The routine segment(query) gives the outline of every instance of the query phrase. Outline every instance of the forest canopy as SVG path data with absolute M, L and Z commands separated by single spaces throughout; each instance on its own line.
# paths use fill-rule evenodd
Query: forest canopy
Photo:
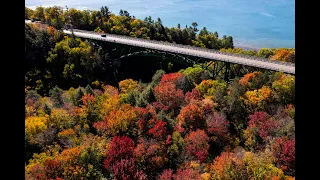
M 79 10 L 72 8 L 67 11 L 63 10 L 62 7 L 56 6 L 44 8 L 40 6 L 33 10 L 25 7 L 25 19 L 30 19 L 36 21 L 42 21 L 57 29 L 66 28 L 71 21 L 74 28 L 104 33 L 108 33 L 155 40 L 171 42 L 175 43 L 200 47 L 219 50 L 223 52 L 229 52 L 241 54 L 258 56 L 275 60 L 291 62 L 295 63 L 295 52 L 294 48 L 275 48 L 271 49 L 267 48 L 262 48 L 258 51 L 254 50 L 243 50 L 240 48 L 234 48 L 232 36 L 228 36 L 224 35 L 220 37 L 217 31 L 211 32 L 205 27 L 198 29 L 198 23 L 192 22 L 190 26 L 186 25 L 182 27 L 179 23 L 176 27 L 165 27 L 159 16 L 156 21 L 149 16 L 142 20 L 138 19 L 127 11 L 121 9 L 118 15 L 111 12 L 107 6 L 103 6 L 98 10 Z
M 33 90 L 26 90 L 26 135 L 26 179 L 47 179 L 51 178 L 70 179 L 173 179 L 289 179 L 293 179 L 295 172 L 295 129 L 294 120 L 295 116 L 294 99 L 294 81 L 287 81 L 295 76 L 278 73 L 270 74 L 260 86 L 254 88 L 255 76 L 249 74 L 238 78 L 230 84 L 220 81 L 200 78 L 200 83 L 194 83 L 195 87 L 189 89 L 184 93 L 184 87 L 180 84 L 187 75 L 180 73 L 174 73 L 162 74 L 157 78 L 159 70 L 154 76 L 152 82 L 145 84 L 132 79 L 126 79 L 119 82 L 119 88 L 107 85 L 95 89 L 90 86 L 74 88 L 63 90 L 58 87 L 52 89 L 49 96 L 42 96 Z
M 25 24 L 25 179 L 113 179 L 122 180 L 149 179 L 166 180 L 197 179 L 201 180 L 220 179 L 280 179 L 289 180 L 295 178 L 295 76 L 279 72 L 275 72 L 249 67 L 227 80 L 213 74 L 213 70 L 221 67 L 217 62 L 200 63 L 184 67 L 171 59 L 145 57 L 146 61 L 142 61 L 143 57 L 136 57 L 118 66 L 114 60 L 115 52 L 107 45 L 65 35 L 60 31 L 68 22 L 68 13 L 58 6 L 45 8 L 40 6 L 33 10 L 25 7 L 25 18 L 46 23 Z M 98 11 L 69 9 L 70 17 L 75 28 L 107 33 L 121 34 L 134 37 L 159 40 L 241 54 L 257 56 L 279 61 L 295 62 L 295 50 L 288 48 L 249 50 L 234 47 L 232 36 L 219 36 L 217 32 L 211 33 L 205 27 L 199 31 L 195 22 L 190 26 L 182 29 L 180 26 L 169 28 L 163 26 L 160 17 L 155 21 L 149 16 L 143 20 L 137 19 L 125 10 L 121 10 L 118 16 L 112 13 L 105 5 Z M 130 62 L 127 69 L 131 72 L 123 75 L 122 66 Z M 139 77 L 148 74 L 148 79 L 143 81 Z M 242 67 L 235 64 L 234 69 Z

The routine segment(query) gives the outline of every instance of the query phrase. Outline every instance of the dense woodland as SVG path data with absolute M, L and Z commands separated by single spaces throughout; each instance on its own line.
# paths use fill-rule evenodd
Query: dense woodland
M 137 58 L 132 68 L 137 74 L 146 69 L 151 69 L 149 79 L 143 81 L 133 75 L 119 76 L 114 74 L 114 66 L 111 60 L 113 55 L 107 48 L 79 38 L 73 39 L 62 34 L 60 30 L 68 22 L 67 13 L 58 7 L 38 7 L 34 10 L 25 8 L 26 19 L 40 20 L 47 23 L 25 24 L 25 150 L 26 154 L 25 165 L 25 179 L 112 179 L 123 180 L 148 179 L 171 180 L 193 179 L 197 180 L 262 179 L 283 180 L 295 179 L 295 77 L 281 72 L 259 71 L 255 69 L 228 82 L 218 78 L 213 78 L 210 69 L 217 64 L 211 63 L 209 68 L 204 68 L 200 63 L 190 67 L 184 67 L 166 59 L 160 66 L 158 60 L 148 61 L 151 68 L 146 68 Z M 69 13 L 73 24 L 76 28 L 172 42 L 216 49 L 227 52 L 259 56 L 281 61 L 295 62 L 294 49 L 283 48 L 273 49 L 263 48 L 258 51 L 233 48 L 232 36 L 218 38 L 218 32 L 212 33 L 203 28 L 198 34 L 197 23 L 183 29 L 179 27 L 168 28 L 163 26 L 160 18 L 155 22 L 148 16 L 144 21 L 137 19 L 126 11 L 121 10 L 119 15 L 112 14 L 105 6 L 99 11 L 69 9 Z
M 160 18 L 158 17 L 156 21 L 150 16 L 145 18 L 144 20 L 136 19 L 135 16 L 131 16 L 129 12 L 125 10 L 120 10 L 119 15 L 116 15 L 110 12 L 108 6 L 101 7 L 100 11 L 94 10 L 79 10 L 72 8 L 67 12 L 60 7 L 56 6 L 45 8 L 40 6 L 33 10 L 25 7 L 25 19 L 29 19 L 44 22 L 57 29 L 60 29 L 64 27 L 70 27 L 70 21 L 74 28 L 104 33 L 109 33 L 129 36 L 133 37 L 172 42 L 179 44 L 189 45 L 218 50 L 223 49 L 222 51 L 227 52 L 239 53 L 249 55 L 254 55 L 284 61 L 295 62 L 295 53 L 294 48 L 286 48 L 272 49 L 262 48 L 259 52 L 252 50 L 244 51 L 239 48 L 234 49 L 232 36 L 223 35 L 220 39 L 217 31 L 211 32 L 205 27 L 199 31 L 197 22 L 192 22 L 190 26 L 183 27 L 179 24 L 175 27 L 168 28 L 163 26 Z

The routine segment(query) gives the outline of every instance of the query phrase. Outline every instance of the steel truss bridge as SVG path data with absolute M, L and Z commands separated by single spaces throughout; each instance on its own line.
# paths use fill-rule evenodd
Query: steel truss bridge
M 106 34 L 106 37 L 102 37 L 100 33 L 76 29 L 73 29 L 73 35 L 82 38 L 90 39 L 97 43 L 103 41 L 113 45 L 113 46 L 117 52 L 117 57 L 115 62 L 119 63 L 121 59 L 132 56 L 155 56 L 170 59 L 189 66 L 198 63 L 208 64 L 205 66 L 208 67 L 209 63 L 215 62 L 213 73 L 213 78 L 223 71 L 225 81 L 229 79 L 230 75 L 234 77 L 240 75 L 240 70 L 248 72 L 250 71 L 247 69 L 262 69 L 270 71 L 282 71 L 282 72 L 294 75 L 295 73 L 295 64 L 286 62 L 271 60 L 266 58 L 230 53 L 221 52 L 217 50 L 195 47 L 188 45 L 183 45 L 172 43 L 125 36 L 122 35 Z M 66 34 L 72 35 L 72 31 L 68 29 L 62 31 Z

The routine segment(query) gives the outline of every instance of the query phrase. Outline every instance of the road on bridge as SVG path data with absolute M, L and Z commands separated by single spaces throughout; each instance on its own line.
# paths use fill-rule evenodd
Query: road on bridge
M 106 37 L 101 37 L 101 34 L 94 32 L 90 31 L 78 30 L 74 29 L 74 35 L 79 37 L 93 39 L 98 40 L 129 45 L 151 49 L 181 54 L 187 55 L 209 59 L 232 63 L 235 64 L 239 64 L 271 70 L 278 71 L 282 71 L 291 74 L 295 74 L 295 65 L 292 63 L 288 63 L 276 61 L 269 60 L 265 58 L 261 58 L 247 57 L 229 53 L 224 53 L 204 48 L 193 47 L 185 45 L 180 45 L 172 43 L 150 40 L 143 39 L 111 34 L 106 34 Z M 71 31 L 67 30 L 63 30 L 63 32 L 70 35 Z M 25 20 L 26 23 L 34 23 L 29 20 Z
M 259 68 L 278 71 L 282 71 L 291 74 L 295 74 L 295 68 L 294 64 L 290 63 L 286 63 L 269 60 L 260 60 L 263 58 L 254 58 L 242 57 L 234 55 L 224 54 L 220 52 L 216 52 L 208 50 L 204 48 L 203 49 L 199 48 L 195 48 L 185 45 L 179 45 L 171 43 L 160 42 L 149 40 L 142 39 L 110 34 L 106 34 L 106 37 L 101 37 L 101 34 L 90 31 L 74 30 L 74 35 L 79 37 L 99 40 L 129 45 L 164 51 L 181 54 L 188 55 L 210 59 L 238 64 L 246 65 Z M 62 31 L 67 34 L 71 34 L 71 31 L 67 30 Z

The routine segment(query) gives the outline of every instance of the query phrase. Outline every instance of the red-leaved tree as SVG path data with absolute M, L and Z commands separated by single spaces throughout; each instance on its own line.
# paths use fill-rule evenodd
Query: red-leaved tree
M 280 122 L 273 117 L 272 117 L 265 112 L 259 112 L 259 111 L 249 116 L 249 120 L 247 129 L 243 130 L 245 139 L 246 137 L 245 145 L 252 150 L 262 150 L 267 142 L 268 142 L 277 136 L 277 133 L 280 126 Z
M 219 142 L 224 140 L 227 138 L 228 132 L 229 123 L 227 120 L 225 115 L 217 112 L 213 112 L 213 114 L 208 116 L 207 116 L 206 120 L 207 124 L 207 130 L 209 134 L 214 135 Z
M 127 159 L 122 159 L 119 161 L 115 162 L 115 163 L 112 167 L 114 178 L 112 179 L 117 180 L 147 180 L 147 176 L 140 170 L 137 170 L 136 167 L 134 160 L 134 158 L 131 158 Z
M 44 163 L 46 178 L 50 179 L 51 178 L 55 178 L 61 176 L 63 171 L 63 168 L 59 160 L 49 159 L 47 159 Z
M 134 150 L 134 156 L 139 166 L 147 172 L 149 177 L 152 177 L 157 176 L 157 173 L 160 173 L 163 167 L 168 160 L 165 146 L 161 143 L 157 141 L 154 139 L 146 139 L 140 138 L 138 142 L 137 146 Z
M 156 99 L 158 102 L 163 104 L 169 108 L 178 108 L 183 103 L 184 99 L 184 95 L 182 90 L 178 89 L 177 89 L 175 84 L 171 82 L 165 82 L 167 83 L 160 84 L 154 88 L 154 91 Z
M 117 164 L 115 163 L 119 162 L 124 159 L 129 159 L 133 157 L 134 144 L 133 140 L 128 137 L 124 136 L 114 136 L 110 143 L 108 151 L 106 153 L 106 157 L 104 161 L 103 166 L 106 170 L 111 171 L 113 170 L 112 165 Z
M 29 171 L 29 174 L 26 174 L 26 178 L 27 180 L 30 179 L 34 178 L 35 179 L 39 180 L 43 180 L 47 179 L 45 171 L 45 167 L 39 164 L 36 164 L 32 166 Z
M 273 131 L 278 127 L 278 122 L 271 118 L 270 117 L 266 112 L 255 112 L 255 113 L 249 116 L 248 128 L 251 129 L 257 128 L 258 130 L 258 134 L 263 140 L 267 140 L 268 136 L 272 135 Z
M 206 159 L 207 161 L 208 156 L 209 144 L 208 145 L 209 138 L 205 132 L 205 131 L 197 129 L 199 130 L 195 131 L 194 131 L 189 134 L 185 137 L 186 148 L 187 152 L 187 157 L 188 157 L 192 160 L 199 160 L 202 164 Z
M 277 166 L 283 170 L 285 172 L 291 175 L 294 175 L 295 171 L 295 139 L 289 139 L 286 136 L 282 137 L 277 137 L 272 145 L 272 149 L 274 156 L 278 159 L 277 162 Z
M 188 104 L 192 102 L 193 101 L 197 101 L 201 100 L 201 95 L 199 91 L 195 88 L 190 92 L 186 92 L 185 97 L 185 102 Z
M 171 82 L 177 85 L 177 82 L 183 80 L 181 79 L 185 76 L 184 75 L 183 73 L 176 72 L 178 73 L 174 73 L 164 74 L 161 79 L 160 84 L 164 84 L 168 82 Z
M 158 180 L 173 180 L 173 170 L 171 169 L 167 169 L 163 171 L 159 177 Z
M 181 166 L 173 176 L 174 180 L 201 180 L 202 178 L 201 179 L 201 174 L 199 169 L 194 169 L 189 166 L 182 166 L 182 168 Z
M 167 131 L 166 127 L 167 123 L 161 120 L 157 120 L 155 125 L 150 129 L 149 128 L 148 134 L 155 138 L 156 139 L 160 140 L 164 140 L 167 136 Z

